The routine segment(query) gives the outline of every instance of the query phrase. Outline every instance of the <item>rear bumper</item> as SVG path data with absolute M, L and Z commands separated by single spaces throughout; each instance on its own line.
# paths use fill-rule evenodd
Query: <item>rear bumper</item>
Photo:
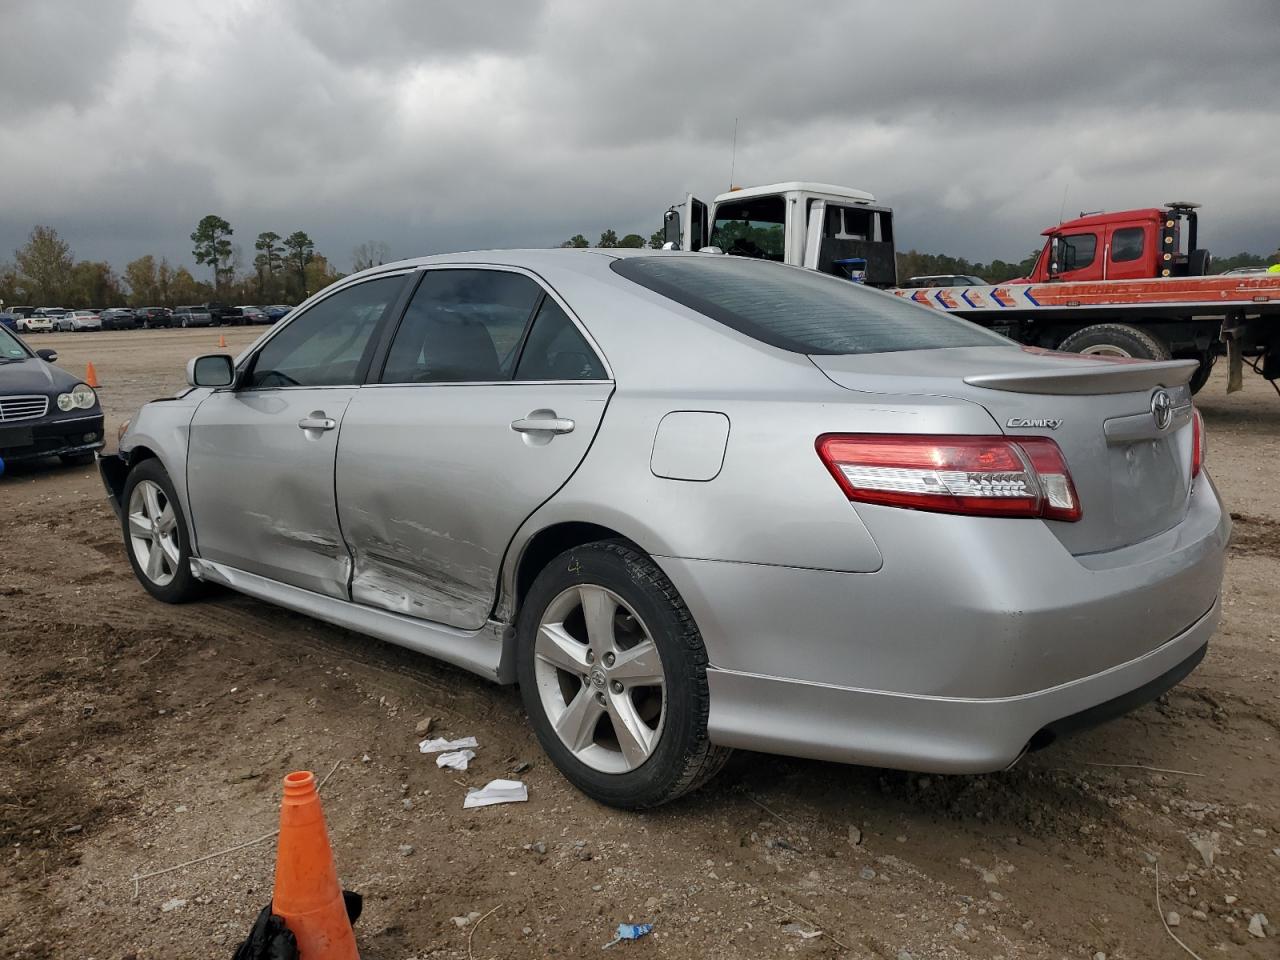
M 0 439 L 0 458 L 8 462 L 19 462 L 49 457 L 93 453 L 104 446 L 104 423 L 102 414 L 86 417 L 45 419 L 29 425 L 21 421 L 5 424 L 5 430 L 0 430 L 0 434 L 11 439 Z M 11 438 L 18 436 L 18 431 L 22 431 L 20 443 Z
M 1037 733 L 1065 719 L 1142 690 L 1201 651 L 1217 624 L 1224 559 L 1231 524 L 1206 474 L 1197 480 L 1183 523 L 1147 541 L 1100 555 L 1073 557 L 1043 522 L 943 516 L 885 507 L 859 511 L 885 559 L 878 572 L 856 574 L 704 560 L 656 558 L 690 608 L 708 649 L 711 698 L 709 726 L 714 742 L 764 751 L 923 770 L 962 772 L 999 769 L 1013 761 Z
M 1203 657 L 1219 618 L 1218 602 L 1188 630 L 1144 656 L 1100 673 L 1024 696 L 983 700 L 906 695 L 754 675 L 711 668 L 708 672 L 711 701 L 709 728 L 712 741 L 722 745 L 817 759 L 940 773 L 987 773 L 1007 768 L 1035 741 L 1038 746 L 1060 735 L 1111 719 L 1159 696 L 1189 674 Z

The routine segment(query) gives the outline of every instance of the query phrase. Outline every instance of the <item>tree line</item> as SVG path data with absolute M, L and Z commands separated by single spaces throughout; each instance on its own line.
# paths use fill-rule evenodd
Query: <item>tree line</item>
M 195 262 L 210 269 L 211 281 L 198 280 L 185 265 L 173 266 L 167 258 L 145 255 L 127 263 L 121 275 L 106 261 L 76 260 L 68 243 L 51 226 L 35 225 L 26 243 L 15 251 L 13 263 L 0 261 L 0 303 L 66 307 L 165 306 L 211 302 L 242 303 L 296 303 L 344 276 L 319 252 L 306 232 L 299 229 L 285 236 L 273 231 L 261 231 L 252 244 L 256 255 L 245 265 L 229 221 L 211 213 L 200 220 L 191 236 Z M 1014 263 L 996 259 L 986 263 L 943 254 L 928 254 L 913 249 L 896 253 L 899 278 L 945 274 L 975 275 L 995 284 L 1030 274 L 1039 250 Z M 602 232 L 595 246 L 606 248 L 661 248 L 664 238 L 660 229 L 646 239 L 634 232 L 622 236 L 610 228 Z M 1245 252 L 1213 260 L 1211 270 L 1214 274 L 1241 267 L 1264 267 L 1280 261 L 1280 249 L 1269 257 Z M 389 262 L 391 250 L 384 241 L 367 241 L 351 251 L 355 271 Z M 562 247 L 584 248 L 592 245 L 580 232 L 562 243 Z
M 210 280 L 200 280 L 184 265 L 173 266 L 167 258 L 146 254 L 127 263 L 120 274 L 106 261 L 76 260 L 69 245 L 52 226 L 35 225 L 26 243 L 15 251 L 13 263 L 0 261 L 0 301 L 8 305 L 59 306 L 70 308 L 125 306 L 170 306 L 211 302 L 240 303 L 296 303 L 344 276 L 319 252 L 306 232 L 298 230 L 284 236 L 273 231 L 262 231 L 254 241 L 253 261 L 244 264 L 229 221 L 211 213 L 200 220 L 191 236 L 195 263 L 210 268 Z M 384 242 L 372 241 L 359 245 L 352 254 L 356 270 L 388 261 L 390 248 Z
M 640 249 L 646 247 L 646 241 L 640 234 L 630 233 L 619 238 L 618 234 L 612 228 L 602 232 L 598 241 L 594 246 L 602 248 L 623 248 Z M 593 246 L 584 235 L 579 233 L 559 245 L 564 248 L 585 248 Z M 650 249 L 661 249 L 664 242 L 664 230 L 657 230 L 649 238 L 647 244 Z

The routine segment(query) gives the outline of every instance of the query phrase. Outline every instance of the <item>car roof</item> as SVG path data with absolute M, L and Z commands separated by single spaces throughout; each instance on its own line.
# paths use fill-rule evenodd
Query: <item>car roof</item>
M 658 384 L 699 390 L 740 388 L 743 383 L 767 384 L 770 391 L 824 390 L 822 382 L 813 380 L 813 366 L 803 355 L 788 353 L 754 339 L 614 272 L 610 267 L 621 259 L 658 257 L 669 258 L 725 259 L 723 254 L 613 248 L 556 248 L 546 249 L 468 251 L 413 258 L 378 266 L 344 278 L 329 291 L 378 276 L 420 267 L 457 265 L 516 267 L 530 271 L 563 300 L 595 339 L 618 386 Z M 763 269 L 796 270 L 801 268 L 761 263 Z M 709 370 L 705 357 L 716 356 L 715 370 Z

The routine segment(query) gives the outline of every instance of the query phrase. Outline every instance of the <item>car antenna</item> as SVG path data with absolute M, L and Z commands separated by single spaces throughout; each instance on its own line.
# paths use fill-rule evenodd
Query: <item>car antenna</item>
M 1064 222 L 1065 212 L 1065 207 L 1069 186 L 1069 180 L 1064 184 L 1064 188 L 1060 210 L 1059 223 Z
M 731 192 L 734 187 L 734 176 L 736 161 L 736 143 L 738 132 L 738 128 L 739 118 L 735 117 L 734 129 L 731 152 L 731 167 L 728 188 Z

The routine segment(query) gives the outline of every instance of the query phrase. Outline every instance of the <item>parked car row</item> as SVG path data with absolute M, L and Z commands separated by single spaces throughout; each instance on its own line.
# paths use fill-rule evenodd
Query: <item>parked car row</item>
M 57 331 L 112 330 L 179 326 L 183 327 L 225 325 L 272 324 L 294 309 L 287 305 L 258 306 L 254 305 L 230 306 L 214 303 L 171 308 L 155 306 L 131 308 L 119 307 L 102 309 L 94 308 L 70 310 L 59 307 L 39 307 L 17 306 L 0 311 L 0 326 L 22 333 L 37 333 Z

